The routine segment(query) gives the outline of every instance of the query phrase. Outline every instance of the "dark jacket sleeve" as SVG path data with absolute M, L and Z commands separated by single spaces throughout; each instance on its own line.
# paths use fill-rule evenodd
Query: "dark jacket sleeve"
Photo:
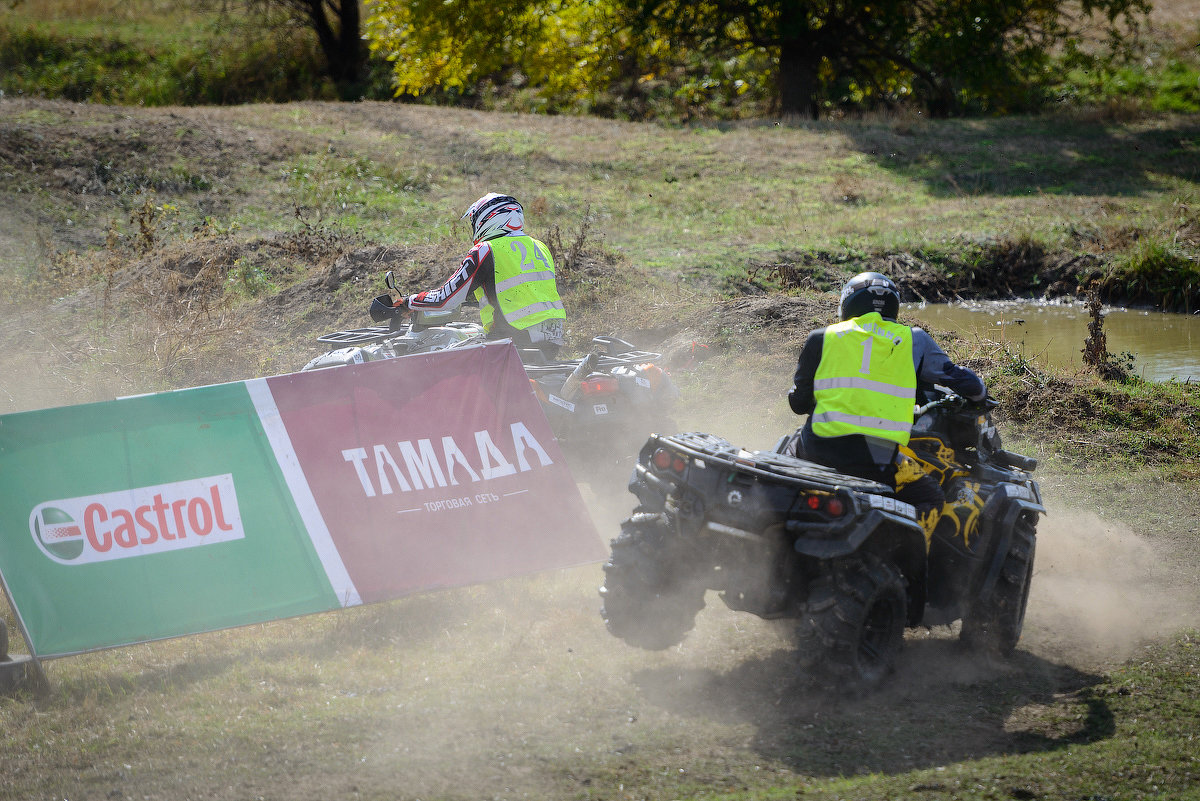
M 821 359 L 823 347 L 824 328 L 810 333 L 800 354 L 793 382 L 793 386 L 788 395 L 789 405 L 796 414 L 808 414 L 816 407 L 813 392 L 815 375 Z
M 982 380 L 970 369 L 956 365 L 926 331 L 919 328 L 913 328 L 913 351 L 918 381 L 927 384 L 936 384 L 944 386 L 956 393 L 974 401 L 982 400 L 986 394 L 986 389 Z

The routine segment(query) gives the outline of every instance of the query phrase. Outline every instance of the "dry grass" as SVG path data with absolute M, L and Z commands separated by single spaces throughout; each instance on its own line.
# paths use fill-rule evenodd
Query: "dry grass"
M 1176 29 L 1181 33 L 1188 35 L 1195 35 L 1200 27 L 1200 12 L 1194 3 L 1189 0 L 1154 0 L 1152 4 L 1151 19 L 1156 24 Z

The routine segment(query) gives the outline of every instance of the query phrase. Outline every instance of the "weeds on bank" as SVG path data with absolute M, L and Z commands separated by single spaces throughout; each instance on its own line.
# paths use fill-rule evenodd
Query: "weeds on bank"
M 1134 303 L 1152 303 L 1166 310 L 1190 313 L 1200 307 L 1200 246 L 1200 242 L 1193 241 L 1190 249 L 1181 245 L 1177 239 L 1170 241 L 1154 238 L 1140 240 L 1129 252 L 1120 256 L 1109 278 L 1101 283 L 1110 295 L 1125 298 Z M 1200 224 L 1196 224 L 1193 235 L 1200 239 Z
M 1091 319 L 1088 325 L 1088 336 L 1085 340 L 1082 352 L 1084 364 L 1093 369 L 1102 380 L 1124 382 L 1133 380 L 1133 355 L 1127 352 L 1118 357 L 1107 351 L 1107 337 L 1103 329 L 1102 304 L 1097 293 L 1093 291 L 1088 297 L 1085 306 Z
M 587 245 L 594 219 L 592 213 L 591 204 L 586 204 L 579 226 L 574 235 L 568 235 L 570 239 L 564 240 L 564 233 L 557 224 L 552 225 L 546 235 L 546 242 L 555 260 L 555 266 L 560 278 L 570 281 L 582 253 Z

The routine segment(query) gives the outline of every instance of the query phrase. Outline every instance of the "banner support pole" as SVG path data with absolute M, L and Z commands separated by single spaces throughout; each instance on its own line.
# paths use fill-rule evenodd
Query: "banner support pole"
M 0 692 L 9 693 L 20 688 L 23 684 L 28 684 L 35 695 L 42 695 L 49 691 L 49 682 L 41 663 L 35 653 L 31 639 L 4 580 L 2 572 L 0 572 L 0 587 L 16 621 L 26 645 L 28 653 L 14 656 L 8 655 L 8 643 L 7 624 L 0 618 Z

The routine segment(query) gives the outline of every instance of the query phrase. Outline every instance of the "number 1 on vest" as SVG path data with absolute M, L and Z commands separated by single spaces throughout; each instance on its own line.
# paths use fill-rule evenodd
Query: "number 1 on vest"
M 870 374 L 870 363 L 871 353 L 874 337 L 868 337 L 863 343 L 863 354 L 861 366 L 859 372 L 863 374 Z

